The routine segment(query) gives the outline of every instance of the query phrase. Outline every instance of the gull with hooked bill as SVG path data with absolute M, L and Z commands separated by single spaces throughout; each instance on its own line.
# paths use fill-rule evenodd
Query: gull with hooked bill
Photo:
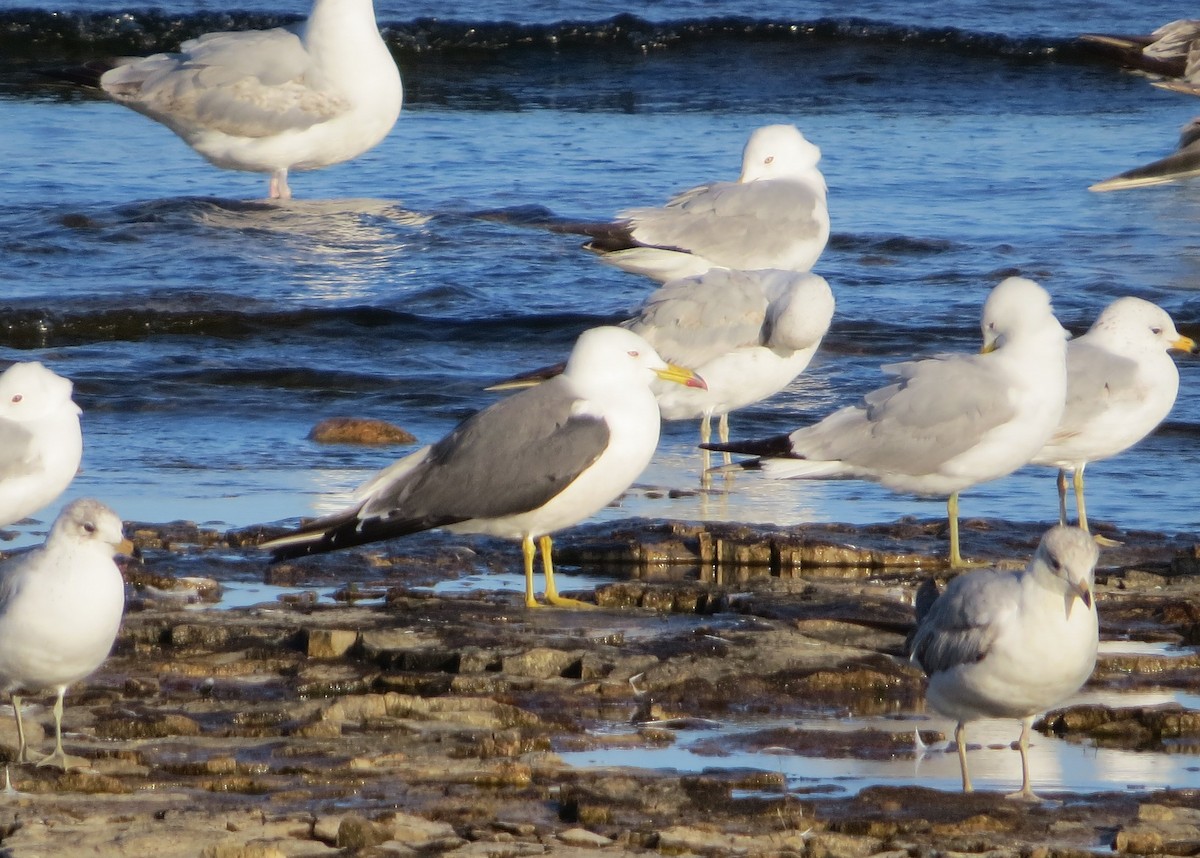
M 1028 760 L 1029 733 L 1035 715 L 1063 701 L 1084 685 L 1094 668 L 1098 646 L 1098 618 L 1092 590 L 1098 550 L 1091 536 L 1077 528 L 1057 526 L 1045 533 L 1029 566 L 1020 571 L 976 570 L 955 577 L 935 600 L 918 593 L 918 623 L 910 644 L 911 657 L 928 675 L 927 701 L 939 712 L 957 721 L 955 735 L 964 792 L 973 791 L 967 765 L 965 723 L 982 718 L 1018 718 L 1022 726 L 1018 745 L 1022 766 L 1022 787 L 1010 798 L 1038 801 L 1031 787 Z
M 605 262 L 661 282 L 701 274 L 715 267 L 742 270 L 777 268 L 794 271 L 810 271 L 825 248 L 830 232 L 826 183 L 818 167 L 821 152 L 792 125 L 771 125 L 754 130 L 744 148 L 741 174 L 737 180 L 710 183 L 679 193 L 663 206 L 634 208 L 618 213 L 619 222 L 562 229 L 592 235 L 586 247 L 598 253 Z
M 885 366 L 883 371 L 895 380 L 810 426 L 764 440 L 704 445 L 710 449 L 758 456 L 740 467 L 761 468 L 773 478 L 867 479 L 896 491 L 928 496 L 947 496 L 951 566 L 963 566 L 958 537 L 958 493 L 974 485 L 1008 475 L 1027 463 L 1042 447 L 1062 418 L 1066 389 L 1066 333 L 1053 314 L 1048 293 L 1031 280 L 1011 276 L 994 287 L 982 312 L 983 354 L 951 354 Z
M 294 532 L 262 544 L 277 560 L 326 552 L 442 527 L 451 532 L 479 533 L 520 540 L 524 559 L 526 605 L 538 606 L 532 583 L 536 539 L 541 550 L 548 603 L 575 607 L 586 604 L 559 596 L 553 577 L 551 534 L 595 514 L 626 491 L 649 463 L 659 441 L 660 413 L 650 386 L 656 377 L 685 385 L 703 386 L 703 381 L 691 371 L 665 363 L 642 337 L 618 327 L 599 327 L 584 332 L 577 341 L 561 375 L 499 401 L 464 421 L 447 436 L 381 471 L 360 488 L 352 508 L 305 524 Z
M 315 0 L 307 20 L 297 25 L 267 30 L 210 33 L 184 42 L 178 52 L 122 59 L 106 70 L 92 63 L 91 72 L 102 72 L 97 84 L 110 98 L 167 126 L 211 163 L 220 168 L 270 174 L 270 198 L 289 199 L 288 172 L 317 169 L 354 158 L 381 142 L 399 118 L 403 94 L 399 71 L 377 27 L 371 0 Z
M 1122 297 L 1106 307 L 1086 334 L 1067 344 L 1067 402 L 1058 427 L 1032 463 L 1058 468 L 1060 524 L 1066 524 L 1066 473 L 1073 472 L 1079 527 L 1088 530 L 1084 496 L 1084 469 L 1088 463 L 1108 458 L 1124 451 L 1151 433 L 1167 416 L 1175 401 L 1179 385 L 1179 371 L 1167 351 L 1198 352 L 1195 341 L 1178 333 L 1170 316 L 1154 303 L 1135 297 Z
M 79 417 L 81 411 L 72 399 L 73 384 L 35 361 L 12 364 L 0 376 L 0 527 L 15 523 L 48 505 L 66 489 L 77 473 L 82 455 L 82 438 Z
M 0 565 L 0 685 L 11 697 L 19 736 L 18 762 L 29 762 L 20 706 L 23 693 L 54 689 L 55 750 L 37 763 L 42 766 L 57 762 L 66 772 L 69 761 L 62 744 L 63 701 L 67 687 L 93 673 L 106 659 L 117 636 L 124 609 L 124 580 L 113 559 L 116 553 L 129 553 L 133 546 L 124 538 L 120 518 L 104 504 L 90 499 L 78 499 L 63 508 L 43 545 Z

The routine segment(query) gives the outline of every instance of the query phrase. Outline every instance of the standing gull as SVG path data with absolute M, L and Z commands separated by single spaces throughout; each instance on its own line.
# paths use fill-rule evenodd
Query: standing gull
M 1113 302 L 1104 310 L 1087 333 L 1067 345 L 1067 403 L 1058 427 L 1032 463 L 1058 468 L 1060 524 L 1066 524 L 1066 474 L 1073 471 L 1079 527 L 1088 530 L 1084 496 L 1084 470 L 1087 463 L 1111 457 L 1138 443 L 1165 419 L 1175 401 L 1179 384 L 1178 368 L 1167 352 L 1173 349 L 1196 354 L 1197 346 L 1193 340 L 1178 333 L 1170 316 L 1157 305 L 1136 297 L 1124 297 Z
M 622 494 L 644 470 L 658 445 L 660 414 L 650 386 L 655 377 L 702 388 L 703 382 L 693 372 L 665 363 L 642 337 L 621 328 L 605 327 L 588 330 L 578 338 L 562 374 L 544 383 L 501 400 L 464 421 L 447 436 L 381 471 L 359 489 L 354 507 L 304 525 L 295 532 L 263 544 L 276 560 L 331 551 L 441 527 L 453 532 L 480 533 L 520 540 L 523 551 L 527 606 L 537 606 L 533 585 L 534 539 L 538 539 L 546 580 L 546 600 L 554 605 L 577 606 L 585 603 L 559 596 L 553 579 L 551 534 L 591 516 Z
M 65 772 L 69 765 L 63 748 L 61 724 L 66 687 L 94 672 L 106 660 L 117 634 L 124 609 L 124 582 L 113 558 L 116 553 L 129 553 L 133 546 L 124 539 L 121 521 L 112 510 L 96 500 L 78 499 L 64 508 L 54 523 L 45 544 L 0 566 L 0 683 L 11 698 L 18 730 L 19 745 L 17 762 L 29 762 L 21 711 L 21 693 L 54 689 L 55 750 L 38 762 L 38 766 L 57 762 Z
M 0 528 L 19 521 L 49 504 L 65 490 L 77 473 L 82 455 L 82 439 L 79 419 L 80 409 L 72 400 L 72 383 L 36 362 L 15 363 L 0 374 Z
M 618 213 L 619 223 L 581 228 L 593 238 L 586 246 L 620 269 L 644 275 L 661 282 L 703 273 L 714 267 L 745 270 L 776 268 L 797 271 L 809 271 L 827 245 L 830 229 L 825 180 L 818 167 L 821 152 L 792 125 L 772 125 L 755 130 L 744 148 L 741 174 L 737 181 L 718 182 L 689 189 L 672 198 L 665 206 L 636 208 Z
M 918 624 L 911 642 L 911 657 L 928 675 L 927 701 L 940 713 L 957 720 L 955 735 L 964 792 L 973 792 L 966 759 L 965 723 L 982 718 L 1019 718 L 1022 726 L 1018 745 L 1022 764 L 1022 788 L 1010 798 L 1038 800 L 1030 785 L 1027 751 L 1033 716 L 1059 703 L 1079 689 L 1093 672 L 1098 646 L 1098 617 L 1092 594 L 1093 574 L 1099 551 L 1090 535 L 1077 528 L 1057 526 L 1045 533 L 1031 562 L 1021 572 L 979 570 L 956 576 L 922 615 L 925 599 L 918 599 Z
M 667 283 L 647 299 L 637 316 L 623 325 L 644 337 L 665 360 L 693 368 L 707 383 L 706 390 L 656 382 L 652 385 L 664 420 L 701 419 L 701 443 L 710 441 L 712 416 L 719 417 L 718 436 L 723 443 L 729 441 L 729 413 L 774 395 L 785 388 L 808 366 L 831 322 L 836 302 L 826 280 L 816 275 L 781 270 L 741 271 L 714 269 L 707 273 Z
M 286 199 L 292 196 L 287 181 L 288 170 L 312 170 L 349 160 L 378 144 L 393 127 L 402 106 L 402 88 L 399 72 L 377 28 L 371 0 L 315 0 L 307 22 L 264 31 L 210 33 L 182 43 L 179 52 L 120 60 L 99 77 L 99 86 L 113 99 L 167 126 L 211 163 L 220 168 L 271 174 L 269 197 Z
M 742 467 L 761 467 L 774 478 L 850 478 L 871 480 L 895 491 L 947 497 L 951 566 L 963 567 L 958 535 L 958 492 L 974 485 L 1008 475 L 1025 464 L 1042 448 L 1062 416 L 1066 387 L 1066 333 L 1052 314 L 1049 295 L 1035 282 L 1013 276 L 996 285 L 985 304 L 982 318 L 983 354 L 953 354 L 882 367 L 895 382 L 867 394 L 856 404 L 840 409 L 814 425 L 766 440 L 705 445 L 709 448 L 759 456 Z

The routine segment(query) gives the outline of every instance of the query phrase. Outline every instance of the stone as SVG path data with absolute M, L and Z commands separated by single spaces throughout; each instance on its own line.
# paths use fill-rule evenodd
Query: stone
M 400 427 L 382 420 L 362 418 L 336 417 L 323 420 L 311 429 L 307 438 L 318 443 L 329 444 L 351 444 L 380 446 L 414 444 L 417 440 L 414 435 Z
M 342 629 L 312 629 L 308 631 L 307 642 L 307 653 L 310 658 L 328 659 L 341 657 L 354 646 L 358 639 L 358 632 Z

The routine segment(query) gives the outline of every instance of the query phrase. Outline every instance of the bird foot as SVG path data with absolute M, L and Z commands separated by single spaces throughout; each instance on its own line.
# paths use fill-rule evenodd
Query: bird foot
M 61 749 L 58 749 L 36 762 L 36 766 L 41 767 L 53 765 L 57 764 L 65 774 L 72 768 L 85 768 L 90 766 L 89 760 L 85 758 L 68 754 Z
M 1061 801 L 1049 799 L 1045 799 L 1037 795 L 1030 787 L 1026 787 L 1021 790 L 1006 795 L 1005 798 L 1012 801 L 1022 802 L 1027 804 L 1048 807 L 1062 805 Z
M 951 569 L 959 570 L 963 570 L 988 567 L 995 564 L 984 560 L 972 560 L 959 557 L 950 559 L 949 564 Z
M 1125 543 L 1097 534 L 1093 534 L 1093 539 L 1098 546 L 1109 548 L 1122 546 Z
M 599 609 L 598 605 L 592 603 L 554 594 L 546 594 L 546 600 L 547 606 L 580 609 Z

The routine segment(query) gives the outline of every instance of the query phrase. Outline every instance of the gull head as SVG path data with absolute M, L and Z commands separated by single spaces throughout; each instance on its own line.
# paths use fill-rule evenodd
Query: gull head
M 65 542 L 98 547 L 110 556 L 117 554 L 130 554 L 134 546 L 124 537 L 122 522 L 115 512 L 98 500 L 83 498 L 74 501 L 64 507 L 52 526 L 47 542 L 52 544 Z
M 1177 350 L 1193 354 L 1200 353 L 1200 348 L 1194 340 L 1179 333 L 1168 313 L 1159 306 L 1137 297 L 1127 296 L 1118 299 L 1107 306 L 1090 329 L 1088 333 L 1134 350 L 1148 352 Z
M 643 337 L 626 329 L 613 326 L 602 326 L 585 331 L 578 339 L 567 362 L 563 375 L 569 378 L 593 381 L 602 379 L 626 385 L 640 384 L 647 386 L 655 377 L 690 387 L 707 389 L 706 382 L 691 370 L 667 363 Z
M 763 126 L 752 133 L 744 148 L 741 174 L 738 181 L 743 183 L 768 179 L 808 176 L 815 173 L 821 156 L 820 148 L 809 142 L 794 125 L 781 125 Z
M 828 331 L 835 309 L 835 298 L 826 280 L 816 274 L 779 271 L 771 274 L 766 283 L 766 291 L 772 299 L 767 311 L 765 340 L 774 348 L 785 347 L 797 350 L 816 346 Z
M 984 353 L 995 351 L 1016 339 L 1028 336 L 1039 336 L 1049 332 L 1065 343 L 1067 333 L 1054 317 L 1049 294 L 1038 284 L 1026 278 L 1008 277 L 993 289 L 984 305 L 981 326 Z
M 1093 605 L 1093 595 L 1094 569 L 1100 554 L 1094 539 L 1089 533 L 1079 528 L 1059 525 L 1052 528 L 1044 534 L 1027 570 L 1032 574 L 1050 576 L 1060 581 L 1064 588 L 1066 616 L 1070 617 L 1071 611 L 1076 600 L 1080 600 L 1089 611 Z
M 0 418 L 20 423 L 43 419 L 59 412 L 66 406 L 76 415 L 80 411 L 71 400 L 73 386 L 69 380 L 57 375 L 38 362 L 23 362 L 11 365 L 0 376 Z

